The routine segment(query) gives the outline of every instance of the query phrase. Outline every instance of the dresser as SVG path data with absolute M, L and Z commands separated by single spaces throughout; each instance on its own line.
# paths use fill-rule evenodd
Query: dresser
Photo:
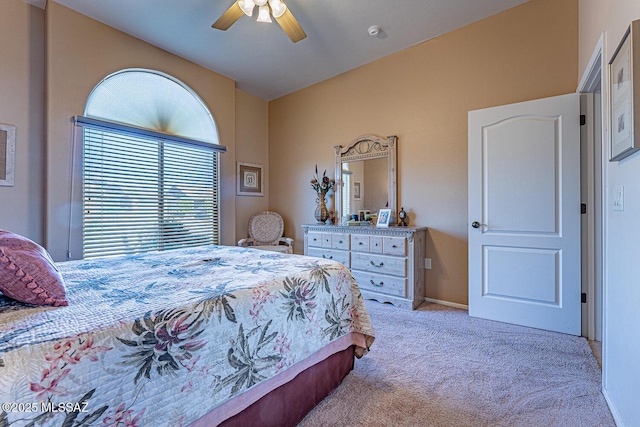
M 424 264 L 426 227 L 399 227 L 379 228 L 371 226 L 304 225 L 304 255 L 334 260 L 348 267 L 356 280 L 364 298 L 390 303 L 396 306 L 408 309 L 414 309 L 423 302 L 425 297 Z

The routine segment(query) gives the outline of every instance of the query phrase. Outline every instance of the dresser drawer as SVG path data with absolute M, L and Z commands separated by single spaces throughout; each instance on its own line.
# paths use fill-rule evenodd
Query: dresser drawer
M 332 235 L 332 239 L 331 246 L 332 248 L 337 249 L 348 250 L 349 248 L 349 234 L 337 233 Z
M 347 267 L 350 267 L 350 253 L 346 251 L 342 251 L 320 248 L 309 248 L 308 252 L 308 256 L 327 259 L 337 261 L 343 264 Z
M 311 247 L 322 247 L 322 234 L 324 233 L 316 232 L 310 232 L 309 231 L 307 240 L 308 242 L 308 246 Z
M 392 257 L 362 253 L 352 253 L 352 269 L 376 273 L 386 274 L 398 276 L 407 276 L 407 259 L 403 257 Z
M 353 251 L 364 252 L 369 252 L 369 237 L 371 237 L 367 235 L 353 234 L 351 236 L 351 248 Z
M 402 237 L 383 237 L 383 253 L 388 255 L 392 255 L 405 256 L 407 251 L 406 242 L 406 238 Z
M 363 235 L 351 234 L 351 249 L 355 251 L 362 252 L 383 253 L 383 241 L 381 236 Z
M 407 282 L 407 278 L 396 277 L 358 271 L 353 271 L 352 273 L 360 289 L 364 289 L 388 294 L 397 296 L 406 297 Z
M 383 253 L 383 240 L 382 236 L 370 236 L 369 241 L 369 252 L 374 253 Z

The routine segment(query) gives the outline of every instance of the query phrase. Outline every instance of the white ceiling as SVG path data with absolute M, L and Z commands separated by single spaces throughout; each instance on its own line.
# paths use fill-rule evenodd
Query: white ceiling
M 284 0 L 308 35 L 305 39 L 293 45 L 275 21 L 271 24 L 257 23 L 254 18 L 244 16 L 225 32 L 213 29 L 211 25 L 235 0 L 53 0 L 59 3 L 145 41 L 235 80 L 238 88 L 266 100 L 274 99 L 332 77 L 403 49 L 523 3 L 528 0 Z M 376 37 L 369 36 L 367 29 L 373 25 L 382 26 L 382 32 Z

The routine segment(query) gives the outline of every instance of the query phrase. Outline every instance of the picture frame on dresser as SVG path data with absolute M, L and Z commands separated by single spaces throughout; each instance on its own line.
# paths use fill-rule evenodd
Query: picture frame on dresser
M 389 226 L 391 214 L 391 209 L 380 209 L 378 213 L 377 219 L 376 226 L 380 228 L 388 228 Z
M 640 86 L 640 71 L 640 52 L 634 52 L 640 47 L 640 20 L 635 20 L 627 29 L 609 63 L 609 85 L 611 97 L 610 110 L 610 161 L 619 161 L 640 149 L 640 128 L 635 124 L 640 121 Z

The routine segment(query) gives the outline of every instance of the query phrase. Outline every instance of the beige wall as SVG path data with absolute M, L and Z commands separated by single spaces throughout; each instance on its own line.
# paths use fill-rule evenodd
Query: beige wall
M 46 105 L 47 189 L 46 212 L 46 245 L 55 260 L 65 260 L 68 240 L 69 204 L 72 135 L 71 116 L 83 114 L 86 100 L 90 92 L 105 76 L 122 69 L 135 67 L 159 70 L 175 77 L 194 90 L 207 105 L 217 123 L 221 144 L 228 146 L 228 151 L 221 156 L 221 238 L 223 244 L 234 244 L 236 237 L 235 212 L 235 148 L 236 132 L 235 85 L 234 81 L 75 12 L 54 2 L 49 2 L 45 12 L 46 28 L 46 82 L 47 94 Z M 74 209 L 72 259 L 81 257 L 80 233 L 81 211 Z
M 269 179 L 268 154 L 269 150 L 268 137 L 268 103 L 237 88 L 236 93 L 236 161 L 246 162 L 263 165 L 263 188 L 264 196 L 236 196 L 236 241 L 247 236 L 247 223 L 252 214 L 269 209 Z
M 44 129 L 43 113 L 44 91 L 44 16 L 43 10 L 27 4 L 20 0 L 1 0 L 0 8 L 0 123 L 16 126 L 15 186 L 11 187 L 0 187 L 0 229 L 6 229 L 26 236 L 40 243 L 43 241 L 43 207 Z
M 640 287 L 637 282 L 640 277 L 640 262 L 638 264 L 640 224 L 640 153 L 636 152 L 620 162 L 604 161 L 605 203 L 604 214 L 605 218 L 604 301 L 603 364 L 603 391 L 608 401 L 617 424 L 621 426 L 640 426 L 640 407 L 637 400 L 640 395 L 640 369 L 637 364 L 640 359 L 640 312 L 638 306 L 640 302 Z M 584 73 L 600 36 L 604 33 L 603 56 L 606 64 L 611 58 L 630 23 L 640 18 L 640 2 L 636 0 L 580 0 L 580 72 Z M 624 211 L 613 211 L 613 189 L 624 186 Z M 602 96 L 606 104 L 609 97 L 608 84 L 604 82 Z M 608 159 L 608 131 L 605 126 L 605 158 Z M 636 46 L 634 53 L 640 55 L 640 47 Z M 607 77 L 605 64 L 604 70 Z
M 286 225 L 296 240 L 296 253 L 303 250 L 303 234 L 300 224 L 313 223 L 315 196 L 308 183 L 315 165 L 333 171 L 334 155 L 333 145 L 347 143 L 357 136 L 368 133 L 398 136 L 398 203 L 409 212 L 410 223 L 429 227 L 425 256 L 432 258 L 432 270 L 426 270 L 427 297 L 467 304 L 467 111 L 475 109 L 574 92 L 577 85 L 578 50 L 578 0 L 533 0 L 528 3 L 273 101 L 269 105 L 269 119 L 271 207 L 287 214 Z
M 608 62 L 629 25 L 632 21 L 640 18 L 640 3 L 636 0 L 579 0 L 580 21 L 579 32 L 579 72 L 583 71 L 589 62 L 591 55 L 602 33 L 606 33 L 605 57 Z

